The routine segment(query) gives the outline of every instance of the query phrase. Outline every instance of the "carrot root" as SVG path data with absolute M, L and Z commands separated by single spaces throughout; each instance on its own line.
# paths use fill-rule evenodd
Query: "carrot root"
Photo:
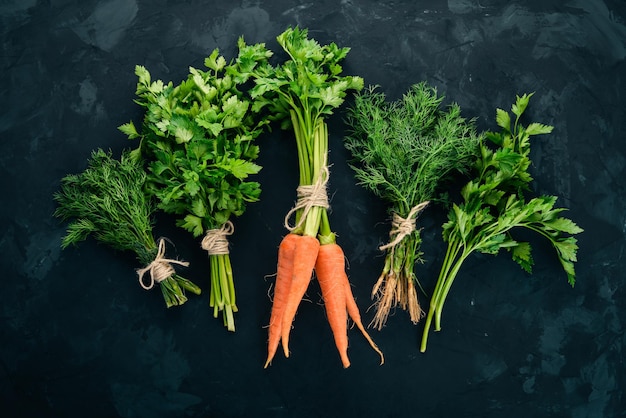
M 294 234 L 287 234 L 280 243 L 278 250 L 278 255 L 277 270 L 274 289 L 274 294 L 268 330 L 268 353 L 264 368 L 268 367 L 276 353 L 280 341 L 281 335 L 282 319 L 286 302 L 289 294 L 293 272 L 294 250 L 299 236 Z
M 344 368 L 350 367 L 350 361 L 347 354 L 348 345 L 347 328 L 347 320 L 348 316 L 346 306 L 345 287 L 339 279 L 345 267 L 345 263 L 342 250 L 338 245 L 333 243 L 321 246 L 315 268 L 316 275 L 319 283 L 326 311 L 327 319 L 331 328 L 336 346 Z
M 350 317 L 365 338 L 373 349 L 379 354 L 380 358 L 380 365 L 384 365 L 384 354 L 375 343 L 371 337 L 367 332 L 362 322 L 359 310 L 353 295 L 350 284 L 344 272 L 345 277 L 345 285 L 346 304 L 348 313 Z
M 384 361 L 384 355 L 366 331 L 362 323 L 360 313 L 352 292 L 345 268 L 345 257 L 342 249 L 337 243 L 321 245 L 315 269 L 322 293 L 329 322 L 344 368 L 349 367 L 350 363 L 347 353 L 348 344 L 347 329 L 348 316 L 352 319 L 373 349 L 380 355 L 382 365 Z
M 292 323 L 294 319 L 300 303 L 305 294 L 311 280 L 320 245 L 319 240 L 315 237 L 294 235 L 298 236 L 294 250 L 293 267 L 291 283 L 288 297 L 286 301 L 282 318 L 281 329 L 281 341 L 285 357 L 289 357 L 289 352 L 288 345 Z

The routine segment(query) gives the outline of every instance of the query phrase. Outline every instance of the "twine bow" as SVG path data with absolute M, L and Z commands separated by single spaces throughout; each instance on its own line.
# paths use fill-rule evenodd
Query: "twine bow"
M 391 231 L 389 232 L 390 237 L 396 237 L 390 242 L 378 248 L 382 251 L 394 247 L 405 237 L 413 232 L 416 226 L 416 219 L 418 215 L 429 203 L 429 201 L 425 201 L 413 207 L 405 219 L 395 213 L 393 214 Z
M 221 228 L 207 230 L 207 231 L 201 243 L 201 247 L 211 255 L 228 254 L 229 252 L 227 236 L 232 235 L 234 231 L 234 224 L 230 221 L 225 222 Z
M 329 208 L 329 203 L 327 193 L 327 186 L 329 174 L 328 168 L 324 165 L 316 182 L 311 185 L 301 185 L 296 189 L 297 195 L 297 200 L 296 204 L 286 215 L 284 219 L 284 224 L 285 228 L 291 231 L 301 226 L 312 207 L 318 207 Z M 296 225 L 292 226 L 289 223 L 290 217 L 300 209 L 303 209 L 301 216 Z
M 150 264 L 143 268 L 137 270 L 138 277 L 140 285 L 146 290 L 150 290 L 157 282 L 157 284 L 165 280 L 175 274 L 175 271 L 171 264 L 176 264 L 184 266 L 189 266 L 188 262 L 165 258 L 165 238 L 160 238 L 158 246 L 158 250 L 154 260 Z M 148 284 L 144 283 L 144 274 L 149 272 L 150 280 Z

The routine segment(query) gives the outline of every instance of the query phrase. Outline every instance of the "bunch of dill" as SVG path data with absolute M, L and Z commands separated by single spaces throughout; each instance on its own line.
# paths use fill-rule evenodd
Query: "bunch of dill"
M 390 242 L 379 249 L 386 252 L 384 267 L 372 291 L 372 296 L 375 300 L 376 313 L 371 325 L 379 329 L 384 326 L 391 310 L 398 306 L 408 311 L 412 322 L 417 323 L 424 313 L 419 305 L 415 287 L 417 280 L 414 271 L 415 263 L 422 260 L 420 228 L 416 228 L 416 217 L 432 201 L 445 203 L 441 186 L 455 174 L 466 173 L 477 157 L 481 135 L 476 132 L 474 121 L 463 118 L 458 104 L 453 103 L 446 107 L 442 105 L 444 97 L 438 95 L 436 89 L 424 82 L 413 85 L 398 101 L 388 101 L 385 95 L 372 86 L 356 96 L 354 103 L 348 111 L 346 121 L 349 127 L 344 146 L 351 152 L 352 158 L 350 164 L 360 185 L 371 191 L 387 203 L 392 222 L 390 233 Z

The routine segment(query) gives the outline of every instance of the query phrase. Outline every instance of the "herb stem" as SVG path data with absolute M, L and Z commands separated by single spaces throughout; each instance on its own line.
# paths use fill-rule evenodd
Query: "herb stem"
M 502 249 L 509 250 L 513 259 L 529 274 L 533 263 L 530 243 L 516 241 L 509 232 L 517 227 L 527 228 L 550 240 L 567 275 L 569 283 L 573 286 L 575 279 L 574 264 L 578 247 L 576 238 L 560 234 L 576 234 L 583 231 L 573 221 L 558 216 L 562 209 L 554 208 L 556 196 L 543 196 L 525 200 L 522 192 L 529 189 L 528 184 L 533 179 L 527 171 L 530 164 L 530 135 L 545 134 L 553 131 L 551 126 L 534 123 L 525 128 L 518 125 L 520 117 L 527 105 L 531 95 L 525 95 L 517 99 L 511 110 L 516 114 L 512 131 L 510 115 L 501 109 L 496 110 L 496 120 L 502 131 L 498 133 L 489 132 L 484 136 L 500 148 L 493 151 L 482 141 L 480 145 L 480 156 L 475 165 L 476 177 L 464 186 L 461 194 L 464 202 L 453 206 L 449 214 L 449 221 L 443 225 L 443 236 L 448 246 L 435 288 L 422 337 L 420 351 L 426 351 L 428 335 L 433 319 L 435 332 L 440 330 L 442 310 L 452 285 L 466 259 L 475 251 L 495 255 Z
M 421 352 L 425 352 L 427 344 L 429 332 L 434 318 L 434 327 L 435 331 L 440 331 L 441 327 L 440 325 L 442 312 L 444 303 L 453 281 L 461 266 L 463 260 L 467 257 L 468 254 L 465 250 L 460 257 L 458 256 L 461 246 L 454 241 L 450 241 L 446 251 L 446 254 L 439 275 L 436 285 L 431 298 L 429 309 L 424 326 L 420 349 Z

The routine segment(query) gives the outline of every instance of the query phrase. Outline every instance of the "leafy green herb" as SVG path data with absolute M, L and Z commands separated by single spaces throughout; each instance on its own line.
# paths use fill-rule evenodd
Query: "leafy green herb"
M 348 54 L 349 48 L 340 48 L 334 43 L 320 45 L 316 40 L 308 38 L 308 30 L 296 27 L 287 29 L 277 37 L 278 43 L 288 55 L 289 59 L 276 66 L 264 62 L 246 75 L 255 81 L 254 87 L 250 90 L 250 95 L 256 99 L 255 108 L 267 110 L 270 119 L 280 121 L 282 129 L 293 129 L 298 151 L 300 186 L 309 186 L 328 180 L 326 173 L 328 146 L 328 133 L 325 118 L 333 113 L 334 109 L 342 105 L 349 90 L 360 90 L 363 86 L 363 79 L 357 76 L 341 76 L 342 68 L 340 64 Z M 296 217 L 296 228 L 291 232 L 312 236 L 319 236 L 322 243 L 331 243 L 335 241 L 335 237 L 330 228 L 325 207 L 315 206 L 306 211 L 298 210 Z
M 247 80 L 245 73 L 266 60 L 272 54 L 257 46 L 245 46 L 241 40 L 238 60 L 228 63 L 216 48 L 205 60 L 206 71 L 190 67 L 188 77 L 177 85 L 152 80 L 148 69 L 138 65 L 135 72 L 138 77 L 136 102 L 147 109 L 140 133 L 131 121 L 119 128 L 132 139 L 141 138 L 141 144 L 134 155 L 149 161 L 148 191 L 157 198 L 159 209 L 178 216 L 177 224 L 197 237 L 206 234 L 202 244 L 209 254 L 211 266 L 211 283 L 210 306 L 214 308 L 214 317 L 223 312 L 224 325 L 231 331 L 235 330 L 233 313 L 237 310 L 232 272 L 226 236 L 232 233 L 232 218 L 243 214 L 248 203 L 257 201 L 261 192 L 259 182 L 249 181 L 249 176 L 258 173 L 261 167 L 254 163 L 260 152 L 255 140 L 269 122 L 256 116 L 255 104 L 240 89 Z
M 125 151 L 118 162 L 111 154 L 99 149 L 92 153 L 87 169 L 82 173 L 68 175 L 61 180 L 61 191 L 54 194 L 54 198 L 58 205 L 54 215 L 64 220 L 70 220 L 66 235 L 61 243 L 63 248 L 77 244 L 91 235 L 97 240 L 117 250 L 134 252 L 140 262 L 149 268 L 157 266 L 160 271 L 157 277 L 152 276 L 149 284 L 145 285 L 145 279 L 140 274 L 140 284 L 147 289 L 151 288 L 156 280 L 159 284 L 167 307 L 181 305 L 187 301 L 184 290 L 200 295 L 201 290 L 195 284 L 175 273 L 171 264 L 185 264 L 178 261 L 165 259 L 163 254 L 165 242 L 162 240 L 157 244 L 152 234 L 155 205 L 144 193 L 146 174 L 140 165 Z
M 399 101 L 388 102 L 384 94 L 376 91 L 375 85 L 356 96 L 354 104 L 348 111 L 347 122 L 351 129 L 345 139 L 345 145 L 352 155 L 351 166 L 359 183 L 389 204 L 389 212 L 393 219 L 390 235 L 391 243 L 380 247 L 386 252 L 384 267 L 371 293 L 376 302 L 377 311 L 372 323 L 379 331 L 384 326 L 391 309 L 397 306 L 408 311 L 412 322 L 417 323 L 423 314 L 419 305 L 415 288 L 416 277 L 414 271 L 415 262 L 422 261 L 420 230 L 415 227 L 417 215 L 430 201 L 441 200 L 441 187 L 453 174 L 466 173 L 476 157 L 481 136 L 476 133 L 473 121 L 466 121 L 461 115 L 460 107 L 455 103 L 442 110 L 443 96 L 438 96 L 436 89 L 423 82 L 412 86 Z
M 453 206 L 448 215 L 449 219 L 443 226 L 443 238 L 449 244 L 431 301 L 422 337 L 421 352 L 426 350 L 429 330 L 434 318 L 434 330 L 440 331 L 442 309 L 452 284 L 464 261 L 475 251 L 495 255 L 502 249 L 508 250 L 514 260 L 527 272 L 532 272 L 533 261 L 530 243 L 517 241 L 512 235 L 512 229 L 520 227 L 533 231 L 548 239 L 554 248 L 571 286 L 575 285 L 575 274 L 574 263 L 577 259 L 577 240 L 572 235 L 584 231 L 572 221 L 562 216 L 563 208 L 555 208 L 557 198 L 553 196 L 541 196 L 526 200 L 524 194 L 529 188 L 532 178 L 528 171 L 530 164 L 530 135 L 549 134 L 554 127 L 534 122 L 525 127 L 519 122 L 532 94 L 526 94 L 517 98 L 511 109 L 516 118 L 511 122 L 511 114 L 497 108 L 496 120 L 501 132 L 490 132 L 485 136 L 496 146 L 495 150 L 481 143 L 481 154 L 475 166 L 476 178 L 467 183 L 462 190 L 462 203 Z

